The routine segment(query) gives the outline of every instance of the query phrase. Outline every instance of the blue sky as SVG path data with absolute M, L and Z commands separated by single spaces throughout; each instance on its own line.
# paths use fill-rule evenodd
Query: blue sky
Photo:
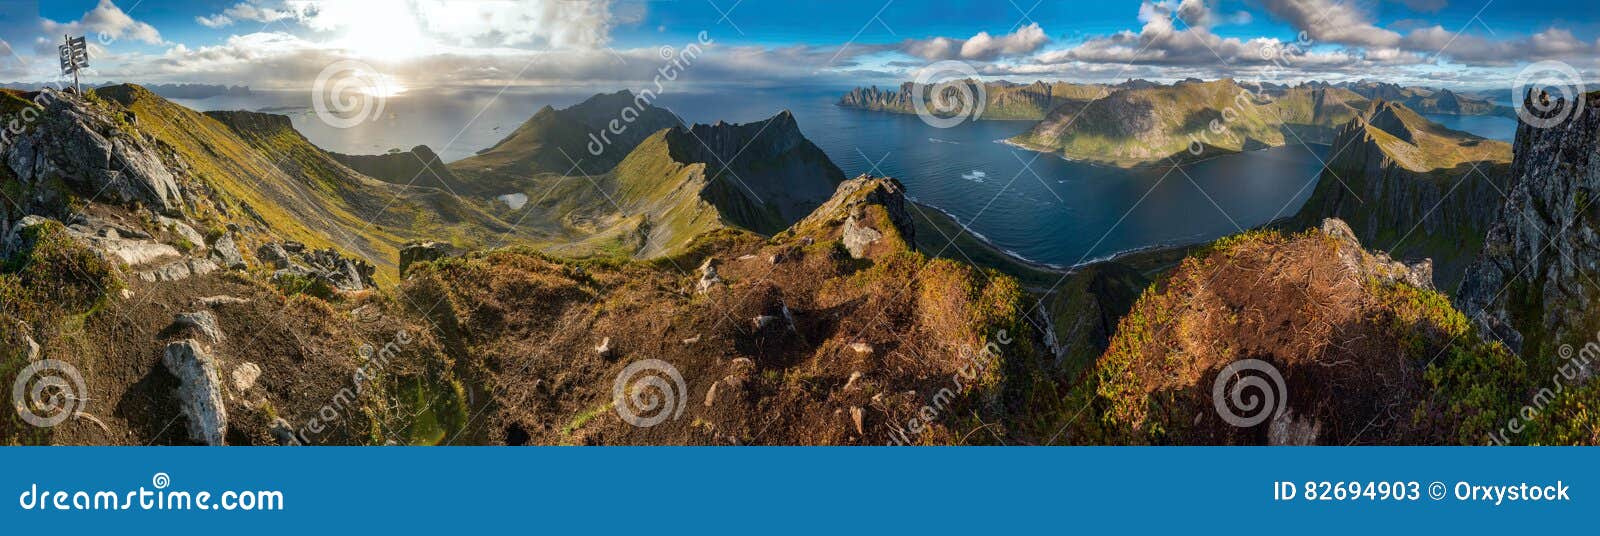
M 695 84 L 889 83 L 910 79 L 926 64 L 957 60 L 987 79 L 1113 81 L 1132 77 L 1171 80 L 1188 77 L 1275 78 L 1285 82 L 1374 78 L 1404 83 L 1462 87 L 1503 85 L 1534 61 L 1556 61 L 1593 80 L 1600 67 L 1600 19 L 1590 2 L 1553 1 L 1367 0 L 1259 0 L 1076 2 L 1045 0 L 924 1 L 826 0 L 805 2 L 762 0 L 201 0 L 0 0 L 0 80 L 44 80 L 54 73 L 54 46 L 63 32 L 88 35 L 95 44 L 92 78 L 149 82 L 227 83 L 289 88 L 306 86 L 326 65 L 349 59 L 369 65 L 403 86 L 582 85 L 589 82 L 650 81 L 661 64 L 662 46 L 682 51 L 704 32 L 711 42 L 688 70 Z

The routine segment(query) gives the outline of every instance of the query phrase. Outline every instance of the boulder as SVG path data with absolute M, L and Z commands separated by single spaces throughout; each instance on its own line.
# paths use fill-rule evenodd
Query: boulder
M 197 248 L 204 248 L 206 243 L 203 235 L 197 231 L 191 226 L 184 222 L 176 219 L 163 216 L 158 216 L 158 223 L 163 227 L 170 230 L 172 234 Z
M 372 265 L 364 261 L 345 257 L 330 248 L 305 253 L 302 258 L 315 271 L 317 276 L 325 280 L 336 288 L 345 291 L 361 291 L 375 286 L 372 279 L 375 269 Z
M 193 276 L 204 275 L 215 271 L 219 268 L 216 263 L 206 259 L 180 259 L 152 269 L 136 272 L 137 277 L 146 282 L 169 282 L 183 280 Z
M 187 420 L 187 431 L 191 440 L 214 446 L 225 444 L 225 435 L 227 427 L 227 411 L 223 400 L 218 361 L 203 349 L 200 343 L 191 339 L 168 344 L 163 355 L 163 365 L 179 380 L 180 386 L 177 392 L 181 411 Z
M 289 253 L 281 244 L 273 243 L 269 243 L 261 246 L 257 249 L 257 260 L 275 269 L 285 269 L 289 268 L 291 261 Z
M 853 258 L 863 258 L 867 256 L 868 247 L 883 237 L 882 233 L 862 223 L 852 215 L 842 226 L 841 242 Z
M 181 313 L 175 316 L 173 327 L 180 330 L 186 330 L 201 335 L 206 339 L 214 343 L 225 341 L 225 336 L 218 326 L 217 318 L 209 311 L 198 311 L 200 312 Z
M 415 263 L 439 260 L 459 255 L 458 249 L 447 243 L 427 241 L 425 242 L 413 242 L 405 244 L 399 252 L 399 272 L 403 278 L 409 267 Z
M 247 391 L 253 387 L 260 376 L 262 372 L 259 366 L 250 362 L 244 362 L 232 370 L 231 374 L 231 378 L 234 389 L 239 392 Z
M 702 275 L 697 284 L 696 289 L 698 293 L 705 293 L 707 292 L 722 282 L 717 270 L 718 262 L 714 257 L 708 257 L 702 264 L 699 269 Z
M 210 258 L 224 268 L 232 270 L 241 270 L 246 269 L 247 265 L 235 242 L 231 236 L 225 234 L 211 244 Z

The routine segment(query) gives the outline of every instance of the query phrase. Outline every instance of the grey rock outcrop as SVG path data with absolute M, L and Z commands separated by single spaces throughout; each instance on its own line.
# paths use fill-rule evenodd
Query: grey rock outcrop
M 257 259 L 276 269 L 279 275 L 292 274 L 314 278 L 342 291 L 359 291 L 375 287 L 372 277 L 376 269 L 365 261 L 346 257 L 331 249 L 311 250 L 296 242 L 286 242 L 281 244 L 271 243 L 261 246 L 257 251 Z
M 1517 129 L 1510 185 L 1505 204 L 1486 236 L 1481 254 L 1468 270 L 1459 298 L 1459 308 L 1492 337 L 1502 341 L 1522 355 L 1553 356 L 1556 344 L 1580 333 L 1588 341 L 1597 326 L 1594 310 L 1597 297 L 1593 281 L 1600 279 L 1600 205 L 1600 142 L 1600 102 L 1591 96 L 1580 110 L 1567 103 L 1523 107 L 1527 110 L 1547 109 L 1576 115 L 1543 127 L 1522 122 Z M 1532 341 L 1538 347 L 1524 347 Z
M 854 258 L 870 257 L 871 246 L 884 238 L 887 233 L 894 231 L 910 248 L 915 249 L 915 223 L 907 210 L 903 187 L 896 179 L 863 175 L 840 184 L 831 198 L 795 227 L 802 228 L 818 225 L 839 226 L 841 243 Z M 869 207 L 881 207 L 888 221 L 878 221 L 869 217 Z
M 77 96 L 47 90 L 38 101 L 43 108 L 32 128 L 17 136 L 1 155 L 13 174 L 26 184 L 39 184 L 58 180 L 87 195 L 118 203 L 142 203 L 165 213 L 174 213 L 183 206 L 183 198 L 176 179 L 161 159 L 154 144 L 136 132 L 125 131 L 111 114 Z
M 459 255 L 459 251 L 453 246 L 447 243 L 431 241 L 413 242 L 405 244 L 399 252 L 399 272 L 403 277 L 407 272 L 410 266 L 416 263 L 439 260 Z
M 205 350 L 198 341 L 190 339 L 171 343 L 166 347 L 163 357 L 163 364 L 180 382 L 178 393 L 180 408 L 187 421 L 187 429 L 190 439 L 213 446 L 225 444 L 228 416 L 223 397 L 218 361 Z
M 842 230 L 841 241 L 848 252 L 855 258 L 863 258 L 867 256 L 868 247 L 882 238 L 883 234 L 864 224 L 858 219 L 853 216 L 844 223 Z
M 1433 273 L 1431 260 L 1425 259 L 1410 264 L 1395 260 L 1383 253 L 1371 253 L 1364 249 L 1346 222 L 1333 218 L 1327 218 L 1321 223 L 1320 230 L 1325 234 L 1347 245 L 1338 249 L 1341 262 L 1353 273 L 1361 273 L 1383 282 L 1403 282 L 1412 286 L 1425 289 L 1433 289 Z
M 208 274 L 219 269 L 217 264 L 207 259 L 181 259 L 149 269 L 136 272 L 136 276 L 145 282 L 168 282 L 184 280 L 190 277 Z
M 1410 142 L 1418 135 L 1402 121 L 1397 104 L 1379 103 L 1369 123 L 1359 117 L 1348 122 L 1334 137 L 1333 146 L 1339 149 L 1330 158 L 1309 199 L 1285 227 L 1295 231 L 1315 226 L 1324 218 L 1343 219 L 1368 246 L 1390 250 L 1392 256 L 1409 260 L 1432 259 L 1437 270 L 1436 285 L 1446 292 L 1455 291 L 1477 252 L 1468 237 L 1482 236 L 1497 216 L 1508 181 L 1508 166 L 1504 162 L 1488 161 L 1461 164 L 1454 169 L 1439 169 L 1426 172 L 1410 169 L 1395 156 L 1408 150 L 1418 154 L 1423 149 L 1389 142 L 1387 147 L 1379 138 L 1390 136 Z M 1448 176 L 1450 180 L 1441 180 L 1434 175 Z M 1476 143 L 1499 143 L 1485 140 Z

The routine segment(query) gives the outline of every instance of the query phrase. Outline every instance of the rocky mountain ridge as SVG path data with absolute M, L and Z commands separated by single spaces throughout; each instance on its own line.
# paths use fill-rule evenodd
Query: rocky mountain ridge
M 1110 90 L 1102 85 L 1036 81 L 1026 85 L 1003 82 L 982 82 L 985 101 L 983 108 L 977 119 L 1001 120 L 1041 120 L 1052 110 L 1069 100 L 1087 100 L 1101 97 Z M 913 99 L 915 88 L 913 83 L 905 82 L 896 89 L 881 89 L 876 86 L 854 88 L 842 96 L 836 105 L 843 107 L 877 111 L 912 114 L 917 113 Z M 977 81 L 967 81 L 969 94 L 977 95 Z M 933 110 L 931 100 L 923 100 L 929 111 Z M 958 91 L 951 89 L 951 96 L 959 95 Z
M 1328 163 L 1309 199 L 1284 228 L 1293 230 L 1315 226 L 1323 218 L 1340 218 L 1348 222 L 1359 239 L 1406 260 L 1432 259 L 1437 287 L 1447 292 L 1455 292 L 1469 263 L 1480 249 L 1481 239 L 1503 203 L 1511 154 L 1511 145 L 1434 125 L 1399 103 L 1375 99 L 1368 109 L 1345 125 L 1334 138 Z

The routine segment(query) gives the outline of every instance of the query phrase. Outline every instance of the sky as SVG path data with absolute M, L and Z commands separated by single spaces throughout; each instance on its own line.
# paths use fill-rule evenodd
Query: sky
M 959 68 L 988 80 L 1118 82 L 1131 78 L 1169 81 L 1191 77 L 1292 82 L 1373 79 L 1412 85 L 1489 89 L 1506 85 L 1527 71 L 1565 67 L 1586 81 L 1600 79 L 1600 16 L 1590 2 L 1481 0 L 1175 0 L 1147 1 L 971 0 L 189 0 L 0 0 L 0 81 L 47 81 L 59 76 L 56 47 L 64 34 L 87 36 L 92 51 L 86 81 L 223 84 L 282 89 L 309 88 L 330 66 L 356 64 L 376 72 L 396 88 L 614 85 L 651 83 L 674 57 L 680 64 L 667 72 L 689 84 L 748 86 L 892 84 L 913 79 L 931 65 Z

